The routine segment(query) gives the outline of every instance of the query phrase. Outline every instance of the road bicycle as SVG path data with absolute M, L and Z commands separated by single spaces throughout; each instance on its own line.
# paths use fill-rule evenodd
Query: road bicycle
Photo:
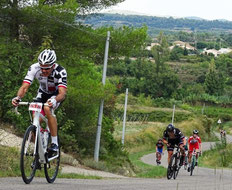
M 51 143 L 51 137 L 50 132 L 48 126 L 48 122 L 47 118 L 40 113 L 43 107 L 49 105 L 44 103 L 32 102 L 19 102 L 19 105 L 25 105 L 29 107 L 29 113 L 32 124 L 28 127 L 24 135 L 23 141 L 21 146 L 20 163 L 20 168 L 23 181 L 28 184 L 34 179 L 35 173 L 37 169 L 41 170 L 42 166 L 44 167 L 44 171 L 46 179 L 48 183 L 53 183 L 57 176 L 59 168 L 60 160 L 60 149 L 56 153 L 47 151 Z M 45 122 L 46 126 L 45 128 L 41 127 L 40 122 L 40 118 Z M 32 120 L 31 111 L 33 111 L 34 115 Z M 18 112 L 16 107 L 17 114 Z
M 198 154 L 195 149 L 194 149 L 192 153 L 192 155 L 190 167 L 190 176 L 192 176 L 193 172 L 194 169 L 196 165 L 197 155 Z
M 173 176 L 173 179 L 176 179 L 177 176 L 181 167 L 180 164 L 180 159 L 181 155 L 179 146 L 175 146 L 174 149 L 175 153 L 172 156 L 168 165 L 167 174 L 167 179 L 171 179 Z
M 156 163 L 158 167 L 161 163 L 160 159 L 161 160 L 162 153 L 157 151 L 156 154 Z
M 182 165 L 184 165 L 184 169 L 187 170 L 188 164 L 188 148 L 187 144 L 184 146 L 185 152 L 184 164 Z
M 184 169 L 187 170 L 188 164 L 188 153 L 187 152 L 189 151 L 185 151 L 185 155 L 184 164 Z
M 222 143 L 226 144 L 226 131 L 224 130 L 220 130 L 220 134 L 221 140 Z

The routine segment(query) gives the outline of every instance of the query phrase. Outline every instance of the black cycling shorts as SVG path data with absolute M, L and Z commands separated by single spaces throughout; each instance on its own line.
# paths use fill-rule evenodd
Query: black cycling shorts
M 171 146 L 167 147 L 167 151 L 173 151 L 175 146 L 175 145 L 180 146 L 182 143 L 183 145 L 183 139 L 179 138 L 177 139 L 168 139 L 168 144 L 171 144 L 169 145 Z
M 36 98 L 34 98 L 34 102 L 37 102 L 46 103 L 48 99 L 53 98 L 54 98 L 58 95 L 58 91 L 54 92 L 53 94 L 49 94 L 45 93 L 41 90 L 39 88 Z M 58 108 L 60 106 L 61 102 L 59 102 L 57 103 L 55 108 L 53 108 L 54 110 Z
M 34 100 L 35 102 L 39 102 L 46 103 L 48 99 L 51 99 L 49 98 L 53 97 L 57 96 L 58 92 L 57 91 L 52 94 L 48 94 L 44 92 L 40 89 L 39 88 L 36 98 Z

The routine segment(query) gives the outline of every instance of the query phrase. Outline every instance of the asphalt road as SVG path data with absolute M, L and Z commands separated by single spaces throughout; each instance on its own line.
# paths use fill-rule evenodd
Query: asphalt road
M 189 173 L 182 168 L 176 180 L 167 180 L 166 178 L 158 179 L 144 179 L 138 178 L 116 179 L 93 180 L 79 179 L 57 179 L 54 184 L 48 184 L 44 178 L 35 178 L 30 185 L 25 185 L 21 178 L 0 178 L 0 190 L 28 190 L 26 189 L 35 190 L 99 190 L 161 190 L 159 189 L 166 190 L 232 190 L 232 170 L 215 169 L 201 168 L 195 168 L 193 176 L 190 176 Z M 149 164 L 155 164 L 154 155 L 150 154 L 142 158 L 143 161 Z M 208 149 L 213 143 L 203 143 L 204 150 Z M 164 156 L 163 165 L 166 159 Z M 232 139 L 228 139 L 229 142 Z
M 227 190 L 232 190 L 232 171 L 226 170 L 216 170 L 210 169 L 200 168 L 195 170 L 194 176 L 189 176 L 187 172 L 182 169 L 176 180 L 167 180 L 166 178 L 160 179 L 143 179 L 139 178 L 117 179 L 96 180 L 72 179 L 57 179 L 54 184 L 48 184 L 44 178 L 35 178 L 31 184 L 27 185 L 23 182 L 21 178 L 0 178 L 0 190 L 65 190 L 126 190 L 160 190 L 158 189 L 167 190 Z

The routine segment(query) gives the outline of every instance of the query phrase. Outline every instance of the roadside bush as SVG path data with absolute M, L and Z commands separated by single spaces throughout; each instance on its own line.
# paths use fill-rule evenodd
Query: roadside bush
M 136 152 L 141 151 L 139 147 L 143 147 L 141 148 L 142 150 L 144 145 L 145 146 L 144 149 L 147 150 L 151 148 L 154 148 L 155 144 L 159 138 L 160 138 L 163 136 L 163 132 L 166 126 L 165 124 L 161 126 L 162 125 L 153 124 L 153 126 L 148 127 L 141 131 L 136 133 L 128 134 L 126 137 L 125 141 L 125 145 L 126 149 L 130 152 Z
M 222 113 L 218 115 L 218 119 L 220 119 L 224 122 L 232 121 L 232 115 L 230 114 Z
M 216 146 L 211 149 L 211 150 L 204 152 L 203 156 L 200 160 L 200 161 L 202 164 L 202 165 L 210 167 L 225 167 L 232 168 L 232 156 L 231 158 L 232 152 L 232 145 L 230 144 L 224 145 L 226 144 L 217 143 Z
M 208 131 L 209 133 L 208 124 L 206 120 L 205 122 L 205 118 L 192 118 L 194 119 L 184 121 L 177 124 L 176 123 L 176 127 L 180 129 L 183 133 L 184 135 L 188 137 L 192 136 L 192 133 L 194 129 L 197 129 L 202 140 L 204 141 L 209 139 L 208 136 L 209 138 Z
M 146 106 L 150 106 L 150 107 L 154 105 L 154 100 L 150 97 L 152 96 L 145 97 L 145 95 L 144 94 L 140 94 L 138 98 L 138 104 L 141 105 Z
M 129 90 L 128 95 L 128 105 L 134 105 L 138 104 L 138 98 L 132 95 L 132 93 L 130 93 L 129 88 L 128 92 Z M 121 93 L 123 94 L 118 95 L 116 101 L 116 103 L 121 104 L 123 104 L 124 106 L 125 102 L 125 93 Z

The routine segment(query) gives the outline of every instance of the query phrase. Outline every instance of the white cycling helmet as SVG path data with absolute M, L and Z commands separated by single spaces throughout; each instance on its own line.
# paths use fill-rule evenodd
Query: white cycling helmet
M 49 67 L 53 67 L 52 66 L 56 61 L 56 55 L 54 50 L 46 49 L 43 51 L 42 51 L 38 57 L 38 61 L 40 65 L 49 65 Z

